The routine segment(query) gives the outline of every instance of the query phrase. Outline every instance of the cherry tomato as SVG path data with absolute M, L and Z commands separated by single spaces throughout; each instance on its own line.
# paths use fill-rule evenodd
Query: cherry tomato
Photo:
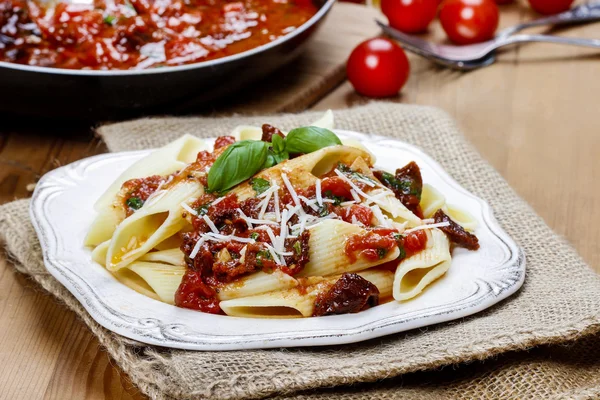
M 569 10 L 574 0 L 529 0 L 531 7 L 536 11 L 542 14 L 554 14 Z
M 331 192 L 334 196 L 342 197 L 345 199 L 350 199 L 352 198 L 350 185 L 346 181 L 339 177 L 333 176 L 335 177 L 328 177 L 322 180 L 321 185 L 321 189 L 323 194 L 327 194 L 327 192 Z
M 387 97 L 392 96 L 398 93 L 404 85 L 408 77 L 410 69 L 409 62 L 402 48 L 390 40 L 382 38 L 375 38 L 366 41 L 358 45 L 352 52 L 347 63 L 347 77 L 357 92 L 363 95 L 371 97 Z
M 513 0 L 495 0 L 495 3 L 500 5 L 509 4 L 513 2 Z
M 496 4 L 493 0 L 445 0 L 441 6 L 439 17 L 443 28 L 451 41 L 457 44 L 472 44 L 492 39 L 498 26 L 499 18 L 498 8 Z
M 436 15 L 438 6 L 438 0 L 381 0 L 381 7 L 382 11 L 388 19 L 390 25 L 394 28 L 407 33 L 416 33 L 425 31 Z

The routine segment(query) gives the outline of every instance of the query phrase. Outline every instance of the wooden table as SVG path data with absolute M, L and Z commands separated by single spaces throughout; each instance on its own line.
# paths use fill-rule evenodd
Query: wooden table
M 544 45 L 524 45 L 501 55 L 497 64 L 485 69 L 468 73 L 455 72 L 435 66 L 424 60 L 411 56 L 412 73 L 406 88 L 394 101 L 437 106 L 447 111 L 457 120 L 463 131 L 485 157 L 557 232 L 567 237 L 587 262 L 600 272 L 600 160 L 600 107 L 597 99 L 600 92 L 600 53 L 582 49 Z M 0 257 L 0 385 L 2 398 L 97 399 L 127 399 L 144 397 L 113 364 L 83 323 L 35 285 L 13 270 L 5 257 Z M 0 203 L 29 196 L 32 183 L 44 172 L 77 159 L 105 151 L 103 143 L 93 136 L 90 124 L 52 124 L 41 121 L 28 122 L 25 127 L 6 120 L 0 124 Z M 289 110 L 343 108 L 368 101 L 353 92 L 349 83 L 343 82 L 332 91 L 344 74 L 338 58 L 324 63 L 339 63 L 338 68 L 327 69 L 329 75 L 320 89 L 305 96 L 305 100 L 288 102 L 281 98 L 239 105 L 238 111 L 268 111 Z M 534 16 L 525 6 L 514 5 L 502 9 L 502 25 L 507 26 Z M 569 30 L 563 34 L 585 37 L 600 37 L 600 25 L 589 25 Z M 335 24 L 357 18 L 356 10 L 345 8 L 336 14 Z M 361 35 L 340 35 L 341 47 L 358 43 Z M 444 36 L 436 24 L 429 36 L 440 39 Z M 309 68 L 303 77 L 319 73 L 320 68 Z M 344 24 L 334 26 L 332 30 L 343 33 Z M 371 22 L 361 29 L 368 36 Z

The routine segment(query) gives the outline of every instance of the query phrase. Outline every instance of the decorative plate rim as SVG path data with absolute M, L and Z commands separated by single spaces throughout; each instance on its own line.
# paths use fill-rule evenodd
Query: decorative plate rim
M 288 330 L 257 334 L 221 334 L 201 332 L 195 327 L 172 321 L 163 321 L 150 315 L 143 317 L 117 310 L 100 296 L 94 282 L 90 282 L 80 274 L 77 267 L 83 261 L 95 266 L 92 260 L 75 260 L 61 256 L 57 243 L 61 237 L 60 227 L 51 224 L 46 211 L 51 201 L 62 192 L 77 185 L 91 167 L 104 163 L 108 164 L 145 155 L 152 150 L 102 154 L 77 161 L 49 172 L 40 179 L 33 194 L 30 206 L 30 216 L 40 242 L 46 269 L 77 298 L 94 320 L 107 329 L 134 340 L 153 345 L 192 350 L 230 350 L 287 347 L 332 345 L 353 343 L 469 316 L 485 309 L 514 294 L 523 284 L 525 277 L 525 254 L 498 224 L 487 202 L 467 191 L 444 170 L 439 163 L 415 146 L 392 138 L 341 130 L 335 130 L 341 136 L 354 138 L 369 144 L 391 146 L 411 153 L 427 163 L 440 179 L 463 195 L 480 204 L 485 228 L 497 238 L 508 252 L 508 257 L 494 267 L 494 271 L 503 273 L 501 280 L 474 278 L 475 288 L 468 296 L 454 302 L 420 309 L 407 313 L 386 315 L 351 328 L 336 328 L 334 324 L 326 328 L 298 331 Z M 333 321 L 341 316 L 320 317 Z M 235 319 L 227 316 L 211 316 L 220 318 Z M 248 318 L 235 318 L 242 321 L 247 322 Z

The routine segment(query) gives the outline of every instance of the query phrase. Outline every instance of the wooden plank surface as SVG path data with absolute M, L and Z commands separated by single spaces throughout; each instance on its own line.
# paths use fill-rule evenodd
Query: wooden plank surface
M 477 148 L 556 231 L 566 236 L 594 268 L 600 272 L 600 188 L 595 184 L 600 172 L 600 121 L 597 96 L 600 91 L 600 80 L 597 76 L 599 56 L 588 50 L 545 45 L 525 45 L 503 54 L 496 65 L 479 71 L 461 73 L 436 67 L 424 60 L 411 56 L 412 75 L 404 91 L 394 101 L 438 106 L 450 113 Z M 11 267 L 0 254 L 0 399 L 139 399 L 144 398 L 111 361 L 81 321 Z M 0 127 L 0 203 L 28 196 L 27 186 L 49 169 L 105 150 L 101 142 L 94 138 L 89 125 L 53 124 L 35 121 L 24 126 L 4 122 Z M 316 102 L 314 109 L 342 108 L 368 101 L 354 93 L 348 83 L 343 83 L 329 94 L 324 93 L 337 84 L 338 75 L 333 74 L 335 79 L 310 96 L 284 97 L 290 89 L 295 94 L 300 86 L 290 85 L 271 92 L 283 97 L 258 95 L 255 104 L 249 105 L 247 96 L 232 101 L 226 106 L 245 112 L 263 112 L 277 110 L 300 110 Z M 345 14 L 332 26 L 330 18 L 327 32 L 336 41 L 350 36 L 354 42 L 360 41 L 360 34 L 350 35 L 346 30 L 368 19 L 344 5 L 337 5 L 336 12 L 343 8 Z M 526 8 L 516 5 L 503 8 L 502 24 L 509 25 L 532 16 Z M 591 25 L 567 31 L 566 35 L 600 37 L 600 25 Z M 319 75 L 321 69 L 311 64 L 310 57 L 304 60 L 306 73 Z M 436 25 L 430 35 L 439 38 L 444 37 Z M 291 81 L 301 82 L 305 78 L 291 77 Z M 337 53 L 343 60 L 346 49 Z

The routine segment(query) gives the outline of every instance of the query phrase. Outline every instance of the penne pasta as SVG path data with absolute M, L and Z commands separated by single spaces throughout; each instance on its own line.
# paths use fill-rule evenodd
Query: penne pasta
M 438 229 L 432 229 L 428 231 L 428 244 L 426 249 L 400 262 L 395 274 L 393 296 L 395 300 L 404 301 L 413 298 L 422 292 L 426 287 L 446 273 L 450 266 L 451 257 L 450 254 L 450 244 L 447 237 Z
M 324 221 L 310 229 L 309 254 L 310 261 L 306 264 L 305 268 L 297 275 L 303 277 L 336 275 L 345 272 L 352 272 L 364 270 L 384 263 L 395 259 L 399 256 L 399 251 L 397 247 L 379 259 L 373 261 L 359 257 L 353 263 L 346 251 L 346 244 L 349 237 L 356 235 L 361 235 L 367 233 L 366 230 L 355 225 L 342 221 L 332 219 Z
M 172 249 L 162 250 L 150 252 L 139 258 L 140 261 L 159 262 L 164 263 L 175 266 L 185 266 L 184 255 L 180 248 L 174 248 Z
M 261 295 L 229 300 L 221 302 L 221 307 L 227 315 L 241 317 L 270 318 L 280 318 L 309 317 L 313 315 L 317 298 L 321 294 L 328 292 L 341 276 L 329 277 L 310 277 L 301 287 L 266 293 Z M 362 272 L 358 274 L 375 285 L 380 293 L 380 300 L 391 297 L 393 278 L 393 273 L 383 270 Z
M 463 227 L 468 230 L 473 231 L 477 228 L 477 221 L 471 214 L 456 206 L 448 204 L 445 204 L 442 209 L 450 218 Z
M 184 135 L 179 139 L 154 152 L 138 161 L 121 174 L 113 184 L 109 187 L 95 204 L 94 207 L 98 213 L 84 241 L 85 246 L 95 246 L 111 238 L 117 227 L 125 218 L 126 214 L 123 206 L 116 199 L 123 183 L 130 179 L 156 175 L 165 176 L 183 169 L 189 163 L 194 161 L 198 152 L 206 148 L 203 141 L 190 135 Z
M 273 271 L 272 273 L 258 272 L 247 276 L 235 282 L 226 285 L 219 289 L 218 296 L 220 300 L 226 300 L 256 295 L 268 292 L 292 288 L 298 285 L 298 281 L 291 276 L 280 271 Z
M 106 263 L 107 269 L 114 271 L 121 269 L 153 249 L 156 245 L 175 234 L 188 224 L 182 216 L 181 202 L 192 197 L 197 197 L 203 193 L 203 188 L 195 181 L 183 181 L 161 195 L 156 195 L 155 199 L 151 199 L 140 209 L 120 224 L 115 232 L 108 249 Z
M 158 297 L 162 301 L 170 304 L 174 304 L 176 291 L 181 283 L 182 278 L 186 270 L 184 266 L 177 266 L 155 262 L 146 262 L 138 261 L 131 264 L 126 268 L 128 269 L 141 277 Z
M 239 143 L 229 137 L 216 140 L 216 150 L 197 152 L 205 146 L 198 138 L 186 136 L 154 152 L 125 171 L 96 203 L 98 214 L 84 242 L 93 247 L 91 257 L 120 281 L 138 292 L 163 302 L 204 312 L 244 317 L 306 317 L 359 312 L 388 300 L 406 301 L 419 295 L 434 281 L 444 275 L 451 265 L 451 244 L 475 250 L 480 246 L 477 237 L 464 229 L 476 229 L 476 220 L 466 211 L 447 204 L 444 195 L 423 181 L 418 165 L 413 161 L 392 174 L 375 168 L 375 157 L 359 142 L 345 138 L 343 146 L 333 132 L 334 116 L 330 110 L 311 126 L 295 129 L 288 137 L 272 127 L 237 126 L 231 134 Z
M 420 204 L 423 215 L 426 218 L 430 218 L 434 215 L 436 211 L 444 207 L 446 200 L 444 196 L 437 190 L 429 184 L 424 184 L 423 187 Z

